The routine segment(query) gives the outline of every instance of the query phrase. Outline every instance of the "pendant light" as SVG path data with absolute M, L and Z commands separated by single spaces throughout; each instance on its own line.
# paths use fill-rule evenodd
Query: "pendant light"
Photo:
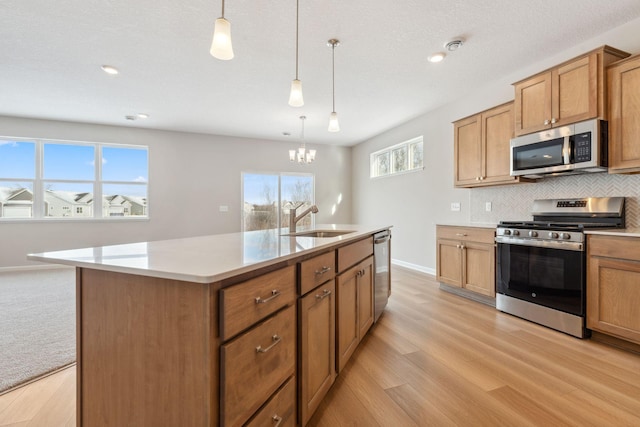
M 315 159 L 316 151 L 312 149 L 307 151 L 304 136 L 304 121 L 306 120 L 306 116 L 300 116 L 301 123 L 301 144 L 298 150 L 289 150 L 289 157 L 291 162 L 297 161 L 298 164 L 308 164 L 312 163 Z
M 295 107 L 299 107 L 304 105 L 302 90 L 302 84 L 298 77 L 298 66 L 299 60 L 298 56 L 299 50 L 299 0 L 296 0 L 296 67 L 295 78 L 292 82 L 289 100 L 289 105 Z
M 339 40 L 335 39 L 328 40 L 328 44 L 332 49 L 332 98 L 333 102 L 332 104 L 333 108 L 331 114 L 330 112 L 328 131 L 331 132 L 338 132 L 340 129 L 339 125 L 338 118 L 335 107 L 335 48 L 340 44 Z
M 222 16 L 215 21 L 214 33 L 210 51 L 211 55 L 218 59 L 225 60 L 231 60 L 234 56 L 232 46 L 230 30 L 230 23 L 224 17 L 224 11 L 225 1 L 222 0 Z

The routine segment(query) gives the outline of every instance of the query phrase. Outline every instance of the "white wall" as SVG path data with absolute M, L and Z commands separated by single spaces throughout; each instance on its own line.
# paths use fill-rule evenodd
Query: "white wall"
M 314 172 L 316 185 L 317 223 L 351 223 L 351 148 L 314 145 L 318 152 L 315 163 L 303 166 L 289 163 L 287 150 L 298 147 L 297 139 L 290 143 L 153 130 L 5 117 L 0 117 L 0 135 L 14 137 L 49 138 L 67 140 L 149 145 L 150 180 L 149 193 L 150 217 L 149 221 L 84 221 L 62 222 L 40 221 L 0 222 L 0 268 L 34 263 L 26 261 L 26 253 L 63 249 L 241 231 L 241 172 Z M 330 211 L 341 195 L 342 200 L 333 216 Z M 228 205 L 229 213 L 219 213 L 219 205 Z
M 392 258 L 406 265 L 435 274 L 435 224 L 444 223 L 497 221 L 501 219 L 512 219 L 515 214 L 529 216 L 530 202 L 540 194 L 550 197 L 620 195 L 630 196 L 629 207 L 636 213 L 640 194 L 640 177 L 615 177 L 604 174 L 582 180 L 578 177 L 551 178 L 543 184 L 533 184 L 499 187 L 488 189 L 454 189 L 453 184 L 453 121 L 514 99 L 512 83 L 605 44 L 632 53 L 640 53 L 640 18 L 510 75 L 500 76 L 464 98 L 421 116 L 354 147 L 352 155 L 353 166 L 354 222 L 393 224 Z M 400 142 L 424 134 L 425 169 L 421 172 L 372 180 L 369 177 L 369 153 Z M 483 212 L 485 201 L 493 201 L 493 209 L 490 216 Z M 461 202 L 461 212 L 450 212 L 450 202 Z M 514 212 L 514 205 L 521 208 Z M 635 189 L 631 194 L 625 192 Z M 465 49 L 473 47 L 469 44 Z

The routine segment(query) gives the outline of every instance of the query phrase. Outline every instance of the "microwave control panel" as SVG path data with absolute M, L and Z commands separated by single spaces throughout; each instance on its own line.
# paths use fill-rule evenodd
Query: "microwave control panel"
M 584 132 L 584 133 L 573 135 L 573 140 L 574 162 L 576 163 L 587 162 L 591 161 L 592 154 L 591 151 L 591 132 Z

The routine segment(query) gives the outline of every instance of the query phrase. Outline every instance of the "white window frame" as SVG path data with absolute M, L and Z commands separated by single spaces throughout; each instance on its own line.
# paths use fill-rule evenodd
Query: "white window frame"
M 254 171 L 243 171 L 241 174 L 241 202 L 240 213 L 241 231 L 244 232 L 245 225 L 244 212 L 244 205 L 245 201 L 244 186 L 245 175 L 270 175 L 278 177 L 277 202 L 278 209 L 276 225 L 277 229 L 289 226 L 286 224 L 281 224 L 282 212 L 281 213 L 282 195 L 282 176 L 299 176 L 310 177 L 312 178 L 311 199 L 311 205 L 315 204 L 315 185 L 316 183 L 315 174 L 311 173 L 293 172 L 276 172 Z M 315 227 L 315 215 L 311 215 L 312 226 L 313 224 Z
M 108 221 L 149 221 L 151 213 L 149 200 L 150 186 L 150 177 L 146 176 L 146 182 L 130 181 L 101 181 L 102 171 L 102 151 L 103 147 L 142 149 L 147 150 L 147 172 L 150 176 L 149 162 L 150 156 L 150 148 L 146 145 L 141 145 L 110 143 L 34 138 L 0 136 L 0 141 L 35 143 L 35 174 L 34 178 L 0 177 L 0 187 L 2 183 L 19 182 L 31 183 L 33 195 L 32 216 L 13 218 L 0 217 L 0 222 L 76 221 L 84 222 L 93 220 Z M 45 144 L 88 146 L 94 147 L 94 176 L 92 180 L 44 179 L 44 148 Z M 45 202 L 44 198 L 45 184 L 51 182 L 66 184 L 90 184 L 93 188 L 93 216 L 89 217 L 45 217 Z M 102 211 L 103 195 L 102 189 L 105 184 L 126 185 L 143 185 L 147 187 L 147 200 L 146 215 L 130 217 L 104 216 Z
M 415 172 L 424 170 L 424 145 L 423 136 L 419 136 L 409 140 L 381 149 L 370 154 L 370 179 L 375 179 Z M 405 152 L 405 160 L 407 165 L 406 169 L 396 171 L 394 167 L 394 154 L 403 149 Z M 416 167 L 412 167 L 413 159 L 413 155 L 411 147 L 417 144 L 421 145 L 422 157 L 422 163 Z M 386 157 L 388 162 L 388 172 L 383 174 L 379 174 L 377 159 Z

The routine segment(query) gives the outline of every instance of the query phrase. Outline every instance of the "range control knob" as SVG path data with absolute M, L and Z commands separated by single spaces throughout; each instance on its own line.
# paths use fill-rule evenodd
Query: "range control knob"
M 572 237 L 571 236 L 569 233 L 561 233 L 560 236 L 561 239 L 568 240 Z
M 549 232 L 549 238 L 556 239 L 560 236 L 559 235 L 557 232 Z
M 521 235 L 519 234 L 521 233 L 517 230 L 513 230 L 512 234 L 515 236 Z
M 505 229 L 503 233 L 505 235 L 511 235 L 511 230 L 507 229 Z
M 529 231 L 528 235 L 530 236 L 528 237 L 538 237 L 538 232 L 536 231 Z

